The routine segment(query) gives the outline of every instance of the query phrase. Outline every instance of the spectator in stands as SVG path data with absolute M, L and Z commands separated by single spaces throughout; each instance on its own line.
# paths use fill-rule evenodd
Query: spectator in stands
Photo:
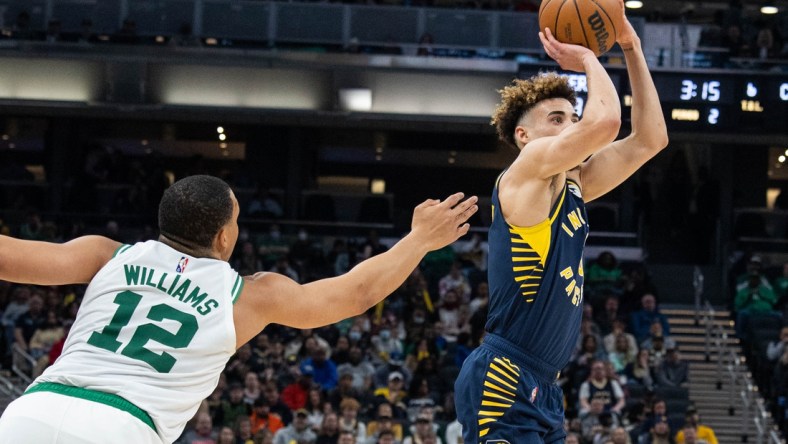
M 613 325 L 616 320 L 622 317 L 622 315 L 619 310 L 619 297 L 608 292 L 604 299 L 604 306 L 603 310 L 597 310 L 597 314 L 595 316 L 595 322 L 599 327 L 601 336 L 607 335 L 612 332 L 614 327 Z M 608 354 L 612 350 L 607 350 Z
M 407 398 L 407 411 L 408 419 L 411 423 L 415 421 L 420 411 L 421 411 L 425 408 L 434 408 L 437 404 L 433 392 L 430 387 L 428 379 L 421 375 L 415 375 L 411 383 Z
M 46 319 L 35 331 L 29 342 L 29 353 L 36 362 L 35 366 L 33 370 L 32 377 L 38 377 L 50 363 L 49 358 L 49 353 L 54 344 L 64 338 L 65 334 L 62 324 L 57 312 L 49 309 L 46 313 Z
M 293 411 L 282 401 L 279 389 L 275 382 L 270 382 L 265 386 L 264 393 L 271 412 L 279 415 L 285 425 L 289 425 L 293 419 Z
M 275 444 L 290 444 L 294 442 L 301 444 L 314 444 L 317 438 L 316 434 L 308 427 L 308 412 L 302 408 L 295 411 L 292 423 L 276 432 L 273 442 Z
M 276 259 L 275 263 L 269 271 L 273 272 L 287 276 L 296 282 L 300 282 L 299 275 L 297 271 L 290 265 L 289 258 L 283 255 Z
M 581 384 L 578 397 L 579 401 L 579 411 L 581 414 L 590 410 L 592 399 L 601 399 L 604 404 L 604 411 L 620 415 L 626 403 L 624 392 L 617 381 L 609 379 L 606 374 L 606 362 L 603 360 L 594 360 L 591 366 L 591 373 L 588 379 Z
M 249 371 L 246 375 L 244 379 L 244 392 L 243 394 L 244 402 L 249 405 L 253 405 L 256 400 L 262 395 L 262 389 L 259 377 L 257 373 Z
M 304 365 L 299 368 L 298 379 L 284 388 L 281 395 L 283 402 L 292 410 L 304 409 L 307 402 L 308 393 L 313 384 L 314 368 L 310 365 Z
M 716 435 L 710 427 L 700 424 L 700 418 L 696 408 L 690 405 L 687 410 L 685 420 L 685 424 L 682 430 L 677 433 L 675 438 L 676 444 L 719 444 Z
M 589 405 L 589 409 L 580 413 L 580 418 L 582 430 L 582 435 L 584 442 L 598 442 L 596 438 L 607 432 L 612 427 L 618 427 L 618 420 L 616 416 L 605 410 L 605 401 L 600 397 L 592 400 Z
M 654 386 L 654 382 L 649 361 L 649 349 L 640 349 L 635 362 L 630 364 L 625 368 L 624 373 L 628 384 L 638 384 L 646 388 L 646 390 L 651 391 Z
M 773 30 L 769 23 L 762 19 L 758 19 L 755 24 L 756 28 L 758 28 L 754 46 L 757 48 L 757 54 L 759 59 L 766 59 L 772 57 L 775 53 L 775 38 Z
M 671 432 L 669 424 L 666 418 L 662 417 L 657 420 L 653 425 L 648 434 L 642 442 L 645 444 L 672 444 Z
M 269 232 L 261 236 L 260 236 L 257 242 L 258 253 L 261 257 L 265 267 L 272 267 L 280 257 L 286 256 L 289 252 L 289 242 L 283 237 L 278 224 L 272 224 L 269 228 Z
M 349 362 L 341 365 L 336 369 L 340 375 L 347 373 L 352 376 L 352 388 L 355 390 L 369 390 L 372 386 L 372 382 L 375 371 L 371 363 L 363 359 L 363 353 L 361 349 L 358 345 L 350 346 L 349 353 Z
M 652 294 L 655 290 L 653 285 L 650 280 L 646 267 L 642 264 L 638 264 L 629 271 L 624 284 L 624 291 L 620 301 L 619 308 L 622 314 L 628 315 L 637 310 L 640 309 L 642 296 L 648 293 Z
M 62 322 L 63 334 L 61 339 L 55 343 L 54 343 L 49 352 L 49 364 L 54 363 L 61 354 L 66 340 L 73 324 L 73 319 L 66 319 Z
M 388 379 L 388 384 L 375 390 L 374 393 L 377 405 L 384 402 L 391 404 L 393 411 L 393 416 L 398 419 L 402 419 L 406 418 L 407 406 L 406 401 L 407 393 L 403 390 L 404 383 L 403 378 L 403 374 L 398 371 L 390 372 Z
M 634 363 L 636 361 L 638 350 L 637 346 L 632 344 L 624 333 L 619 333 L 615 338 L 615 349 L 607 355 L 610 361 L 616 374 L 622 375 L 627 366 Z
M 445 444 L 463 444 L 462 433 L 462 426 L 458 419 L 457 420 L 456 415 L 453 410 L 451 415 L 455 415 L 455 419 L 445 426 Z M 451 394 L 451 398 L 453 399 L 453 394 Z
M 267 430 L 273 434 L 285 426 L 279 415 L 270 411 L 268 399 L 263 395 L 254 402 L 252 412 L 250 416 L 251 428 L 252 433 L 256 434 L 262 430 Z
M 609 442 L 612 442 L 612 444 L 632 444 L 631 438 L 628 433 L 624 427 L 619 426 L 614 428 L 611 433 Z
M 258 271 L 263 269 L 262 261 L 260 260 L 255 251 L 254 244 L 249 241 L 242 243 L 240 251 L 233 263 L 233 267 L 242 275 L 248 275 L 256 273 Z
M 736 311 L 736 333 L 739 338 L 747 340 L 748 336 L 749 321 L 752 316 L 760 316 L 781 317 L 781 315 L 774 310 L 774 305 L 777 301 L 776 296 L 771 287 L 763 284 L 760 273 L 756 272 L 751 272 L 746 288 L 742 288 L 737 291 L 734 303 L 734 307 Z
M 366 441 L 367 433 L 366 424 L 360 420 L 358 416 L 361 405 L 356 399 L 350 398 L 345 398 L 340 404 L 340 411 L 339 426 L 342 431 L 347 431 L 353 433 L 356 438 L 356 441 L 362 443 Z
M 19 316 L 15 322 L 14 337 L 14 341 L 23 351 L 29 351 L 29 342 L 36 330 L 40 328 L 46 321 L 46 313 L 43 309 L 44 306 L 43 299 L 39 291 L 35 290 L 29 298 L 29 306 L 28 311 Z
M 338 380 L 338 376 L 336 364 L 329 358 L 327 358 L 327 352 L 325 348 L 318 346 L 312 352 L 310 357 L 303 360 L 301 365 L 302 371 L 306 374 L 310 368 L 315 383 L 319 384 L 322 389 L 327 391 L 333 389 L 337 384 Z
M 670 334 L 669 324 L 666 316 L 658 311 L 655 295 L 648 293 L 641 298 L 641 304 L 642 308 L 631 315 L 632 332 L 636 340 L 640 343 L 646 340 L 649 336 L 651 325 L 657 319 L 662 326 L 663 334 L 667 336 Z
M 400 442 L 403 437 L 403 428 L 400 423 L 394 422 L 392 405 L 386 402 L 384 402 L 378 405 L 376 419 L 368 423 L 367 430 L 367 440 L 366 444 L 375 444 L 387 433 L 391 433 L 393 438 L 396 442 Z
M 338 441 L 340 432 L 337 414 L 333 412 L 327 412 L 324 416 L 317 435 L 316 444 L 334 444 Z
M 251 345 L 247 343 L 242 346 L 237 350 L 235 355 L 230 360 L 225 368 L 225 371 L 229 379 L 234 381 L 239 382 L 244 380 L 249 371 L 258 373 L 264 370 L 264 364 L 261 359 L 253 354 Z
M 762 285 L 771 289 L 772 286 L 767 277 L 762 273 L 763 265 L 763 261 L 760 255 L 752 255 L 746 264 L 746 271 L 736 277 L 736 292 L 737 292 L 750 286 L 750 282 L 753 275 L 758 275 Z
M 379 236 L 376 230 L 370 230 L 361 247 L 360 251 L 362 259 L 366 259 L 373 256 L 380 254 L 388 250 L 388 247 L 380 242 Z
M 436 358 L 440 356 L 436 346 L 425 338 L 421 338 L 415 343 L 409 346 L 407 352 L 405 366 L 413 372 L 418 368 L 420 362 L 426 359 Z
M 220 429 L 217 437 L 216 444 L 236 444 L 235 432 L 229 427 L 225 426 Z M 245 442 L 244 440 L 239 442 Z
M 470 333 L 470 326 L 469 322 L 470 318 L 469 310 L 467 306 L 462 304 L 456 291 L 452 289 L 447 291 L 442 298 L 438 310 L 439 319 L 443 328 L 443 335 L 450 344 L 456 342 L 458 335 L 464 332 Z
M 412 373 L 404 364 L 404 356 L 399 353 L 394 353 L 389 358 L 388 362 L 377 367 L 373 379 L 373 386 L 377 388 L 386 386 L 391 382 L 390 380 L 392 373 L 398 373 L 403 378 L 403 382 L 406 386 L 412 378 Z
M 687 362 L 681 359 L 679 354 L 678 347 L 675 345 L 667 349 L 667 354 L 655 371 L 654 377 L 658 387 L 679 387 L 688 381 L 689 373 L 689 366 Z
M 417 50 L 416 55 L 421 56 L 433 56 L 433 46 L 434 40 L 433 36 L 429 33 L 424 33 L 419 39 L 419 45 Z
M 235 426 L 232 430 L 237 438 L 230 442 L 234 444 L 240 443 L 247 444 L 253 444 L 253 435 L 251 431 L 251 422 L 249 418 L 245 416 L 239 418 L 236 422 Z
M 216 440 L 218 435 L 214 429 L 213 431 L 213 423 L 211 417 L 208 413 L 202 412 L 197 414 L 196 422 L 192 428 L 187 428 L 186 431 L 177 442 L 180 444 L 197 444 L 212 443 Z
M 593 295 L 605 292 L 611 292 L 615 293 L 620 292 L 623 283 L 622 278 L 623 273 L 615 256 L 609 251 L 605 251 L 600 253 L 596 260 L 588 269 L 585 282 L 588 290 Z
M 786 349 L 786 344 L 788 344 L 788 326 L 782 327 L 780 332 L 779 339 L 775 341 L 770 341 L 767 347 L 767 358 L 771 361 L 775 362 L 782 356 Z
M 232 427 L 240 417 L 248 417 L 249 413 L 249 406 L 243 401 L 244 389 L 242 385 L 238 383 L 231 383 L 229 389 L 229 395 L 228 399 L 222 401 L 218 410 L 217 410 L 214 418 L 216 423 L 225 426 Z
M 308 418 L 308 422 L 311 428 L 318 434 L 322 427 L 325 414 L 326 405 L 324 400 L 323 391 L 319 386 L 313 386 L 309 391 L 307 405 L 305 408 L 309 413 Z
M 280 219 L 284 214 L 282 207 L 278 200 L 274 198 L 269 189 L 264 187 L 260 187 L 247 206 L 246 212 L 249 217 L 254 217 L 268 219 Z
M 569 432 L 571 433 L 568 433 L 565 439 L 565 444 L 581 444 L 579 436 L 575 433 Z
M 609 354 L 615 351 L 616 345 L 616 340 L 619 335 L 623 335 L 625 338 L 628 345 L 627 348 L 631 350 L 638 350 L 638 344 L 633 334 L 626 332 L 626 321 L 623 317 L 615 318 L 612 323 L 612 330 L 603 339 L 605 351 Z
M 10 356 L 15 335 L 14 333 L 17 320 L 29 310 L 29 299 L 31 294 L 30 287 L 26 286 L 16 286 L 12 291 L 12 296 L 11 300 L 6 307 L 0 320 L 4 329 L 4 334 L 6 341 L 6 346 L 7 354 Z
M 454 291 L 458 297 L 458 302 L 464 304 L 470 302 L 471 291 L 471 287 L 467 278 L 462 271 L 462 264 L 458 261 L 454 261 L 451 266 L 449 273 L 441 278 L 438 286 L 440 299 L 442 303 L 446 295 L 449 291 Z
M 430 442 L 442 444 L 442 440 L 438 437 L 436 437 L 435 430 L 437 428 L 433 422 L 432 416 L 426 413 L 422 412 L 418 416 L 411 434 L 403 440 L 403 444 L 424 444 Z
M 379 364 L 389 362 L 393 355 L 403 355 L 404 351 L 404 347 L 401 340 L 394 335 L 390 326 L 384 325 L 377 334 L 372 336 L 371 340 L 373 356 L 372 362 Z
M 390 431 L 381 431 L 377 441 L 372 444 L 399 444 L 400 441 L 395 439 L 394 434 Z

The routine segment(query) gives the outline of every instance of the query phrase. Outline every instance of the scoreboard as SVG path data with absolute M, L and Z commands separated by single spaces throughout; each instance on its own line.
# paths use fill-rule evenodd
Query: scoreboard
M 788 73 L 715 72 L 707 71 L 678 72 L 652 71 L 652 77 L 659 94 L 666 122 L 670 130 L 728 132 L 755 134 L 788 134 Z M 626 71 L 621 68 L 606 68 L 622 100 L 622 118 L 628 118 L 631 107 L 631 92 Z M 557 71 L 568 77 L 578 96 L 578 110 L 581 111 L 587 97 L 586 79 L 583 73 Z M 528 78 L 542 71 L 555 70 L 555 66 L 520 65 L 518 78 Z

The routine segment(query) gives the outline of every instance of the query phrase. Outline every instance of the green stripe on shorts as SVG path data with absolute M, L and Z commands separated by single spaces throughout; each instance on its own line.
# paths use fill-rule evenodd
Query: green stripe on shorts
M 87 400 L 107 405 L 126 412 L 140 420 L 150 427 L 154 432 L 158 432 L 151 418 L 146 412 L 127 400 L 119 396 L 113 394 L 72 386 L 48 382 L 41 382 L 29 388 L 24 392 L 27 394 L 38 392 L 50 392 Z

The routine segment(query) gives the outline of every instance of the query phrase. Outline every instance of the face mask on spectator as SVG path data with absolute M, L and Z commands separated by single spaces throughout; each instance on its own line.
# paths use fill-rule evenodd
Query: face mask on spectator
M 360 340 L 362 336 L 361 332 L 355 331 L 350 331 L 348 334 L 349 339 L 352 341 L 356 341 Z
M 386 340 L 390 339 L 391 335 L 391 332 L 388 330 L 381 330 L 380 333 L 380 338 L 384 340 Z

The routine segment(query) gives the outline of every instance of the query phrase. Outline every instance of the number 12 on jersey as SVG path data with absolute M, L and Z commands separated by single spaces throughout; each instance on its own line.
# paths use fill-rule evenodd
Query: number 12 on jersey
M 136 360 L 144 361 L 160 373 L 168 373 L 176 363 L 176 358 L 166 352 L 158 354 L 144 347 L 150 340 L 176 349 L 187 347 L 195 335 L 199 327 L 195 316 L 178 310 L 166 304 L 157 304 L 152 307 L 147 315 L 147 319 L 154 321 L 172 320 L 181 323 L 180 329 L 174 334 L 150 322 L 137 327 L 128 343 L 120 350 L 120 354 Z M 116 353 L 124 344 L 117 340 L 121 330 L 128 325 L 143 296 L 131 291 L 122 291 L 115 296 L 114 303 L 119 306 L 109 324 L 104 327 L 100 332 L 94 331 L 88 340 L 88 344 Z

